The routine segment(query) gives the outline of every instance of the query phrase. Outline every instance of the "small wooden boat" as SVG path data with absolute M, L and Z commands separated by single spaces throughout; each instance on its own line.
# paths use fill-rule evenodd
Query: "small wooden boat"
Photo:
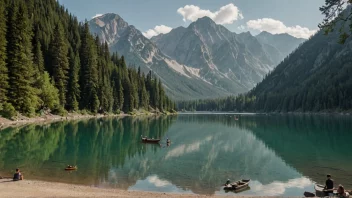
M 233 190 L 237 191 L 248 188 L 249 186 L 250 179 L 246 180 L 247 179 L 244 179 L 237 181 L 227 185 L 225 185 L 224 190 Z
M 159 143 L 160 141 L 160 139 L 150 139 L 145 137 L 145 138 L 142 137 L 141 139 L 143 143 Z
M 77 170 L 77 166 L 72 166 L 74 167 L 66 167 L 65 169 L 66 171 L 70 171 Z
M 326 196 L 325 192 L 328 190 L 326 190 L 324 185 L 316 184 L 315 186 L 316 196 L 319 197 L 324 197 Z M 336 191 L 332 189 L 329 191 L 331 191 L 335 192 Z
M 230 192 L 238 194 L 239 193 L 250 190 L 251 189 L 248 185 L 246 188 L 242 188 L 237 190 L 233 190 L 232 188 L 227 190 L 225 189 L 224 189 L 226 193 Z

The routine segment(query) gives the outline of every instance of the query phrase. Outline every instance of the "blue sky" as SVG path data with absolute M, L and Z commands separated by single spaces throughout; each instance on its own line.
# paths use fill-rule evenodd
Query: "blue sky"
M 275 34 L 278 33 L 288 33 L 296 37 L 307 38 L 317 30 L 317 26 L 323 17 L 319 11 L 319 7 L 324 4 L 324 0 L 187 0 L 97 0 L 93 1 L 89 0 L 59 0 L 70 12 L 77 16 L 79 20 L 90 19 L 97 14 L 112 13 L 118 14 L 130 24 L 133 25 L 150 37 L 159 33 L 165 33 L 178 26 L 187 26 L 198 17 L 208 16 L 218 23 L 223 25 L 233 32 L 251 31 L 254 35 L 264 30 Z

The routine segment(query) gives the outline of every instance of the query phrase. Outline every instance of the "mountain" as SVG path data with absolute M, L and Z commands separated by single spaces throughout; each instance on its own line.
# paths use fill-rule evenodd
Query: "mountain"
M 97 17 L 89 21 L 90 30 L 93 34 L 97 34 L 102 41 L 107 43 L 111 52 L 118 52 L 121 56 L 122 54 L 129 65 L 140 66 L 142 71 L 146 72 L 151 71 L 160 78 L 166 88 L 168 95 L 175 99 L 181 100 L 213 97 L 217 97 L 231 94 L 232 93 L 223 88 L 215 86 L 200 76 L 200 69 L 187 66 L 179 63 L 163 53 L 161 51 L 155 44 L 145 37 L 143 35 L 138 29 L 124 21 L 120 16 L 116 14 L 109 13 L 98 17 Z
M 176 28 L 166 34 L 161 34 L 152 38 L 152 40 L 159 48 L 165 54 L 180 63 L 199 70 L 200 76 L 215 85 L 223 88 L 232 93 L 242 93 L 249 90 L 262 80 L 264 76 L 276 66 L 288 53 L 284 52 L 280 53 L 281 48 L 273 46 L 270 42 L 263 42 L 249 33 L 249 32 L 238 34 L 231 32 L 223 26 L 217 24 L 208 17 L 203 17 L 192 23 L 187 28 L 181 27 Z M 296 48 L 296 45 L 289 47 Z M 273 38 L 278 35 L 272 35 Z M 291 43 L 286 44 L 291 46 Z
M 259 34 L 255 37 L 263 44 L 266 44 L 274 47 L 279 53 L 279 59 L 283 60 L 283 59 L 293 51 L 299 47 L 299 45 L 303 43 L 307 39 L 297 38 L 296 38 L 288 34 L 272 34 L 265 31 L 264 31 Z
M 160 78 L 165 85 L 168 94 L 177 100 L 181 100 L 207 98 L 213 98 L 247 92 L 263 79 L 264 76 L 283 60 L 284 52 L 280 52 L 280 48 L 272 45 L 268 42 L 262 42 L 248 32 L 239 34 L 234 33 L 222 26 L 217 24 L 208 17 L 201 18 L 191 24 L 187 28 L 183 27 L 174 28 L 169 34 L 161 34 L 151 39 L 144 37 L 142 33 L 132 25 L 130 25 L 117 14 L 109 13 L 93 19 L 89 22 L 91 32 L 98 35 L 100 39 L 108 44 L 111 52 L 117 52 L 125 57 L 126 62 L 132 66 L 140 66 L 142 71 L 147 72 L 151 70 Z
M 352 109 L 352 40 L 350 36 L 344 45 L 339 44 L 339 31 L 335 31 L 324 36 L 324 31 L 320 31 L 287 57 L 283 62 L 254 89 L 249 93 L 256 96 L 257 100 L 255 105 L 257 110 L 272 111 L 297 111 L 348 110 Z M 334 29 L 341 29 L 341 23 Z M 346 32 L 350 31 L 346 25 Z

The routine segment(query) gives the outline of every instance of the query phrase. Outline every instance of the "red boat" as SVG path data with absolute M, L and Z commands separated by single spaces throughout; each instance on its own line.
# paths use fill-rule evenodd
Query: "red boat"
M 150 139 L 146 137 L 143 138 L 143 136 L 141 139 L 143 143 L 159 143 L 160 141 L 160 139 Z

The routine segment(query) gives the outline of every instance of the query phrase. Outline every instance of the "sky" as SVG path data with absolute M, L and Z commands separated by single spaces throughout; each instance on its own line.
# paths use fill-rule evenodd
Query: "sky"
M 81 21 L 91 19 L 95 16 L 99 16 L 106 13 L 115 13 L 121 16 L 125 21 L 139 29 L 147 37 L 151 37 L 161 33 L 168 33 L 173 28 L 181 26 L 187 27 L 191 23 L 199 18 L 206 16 L 210 17 L 218 24 L 223 25 L 233 32 L 237 33 L 250 31 L 254 36 L 262 31 L 267 31 L 274 34 L 287 33 L 298 38 L 308 38 L 318 30 L 318 24 L 322 21 L 323 17 L 318 8 L 323 5 L 326 0 L 93 0 L 57 0 L 63 5 Z

